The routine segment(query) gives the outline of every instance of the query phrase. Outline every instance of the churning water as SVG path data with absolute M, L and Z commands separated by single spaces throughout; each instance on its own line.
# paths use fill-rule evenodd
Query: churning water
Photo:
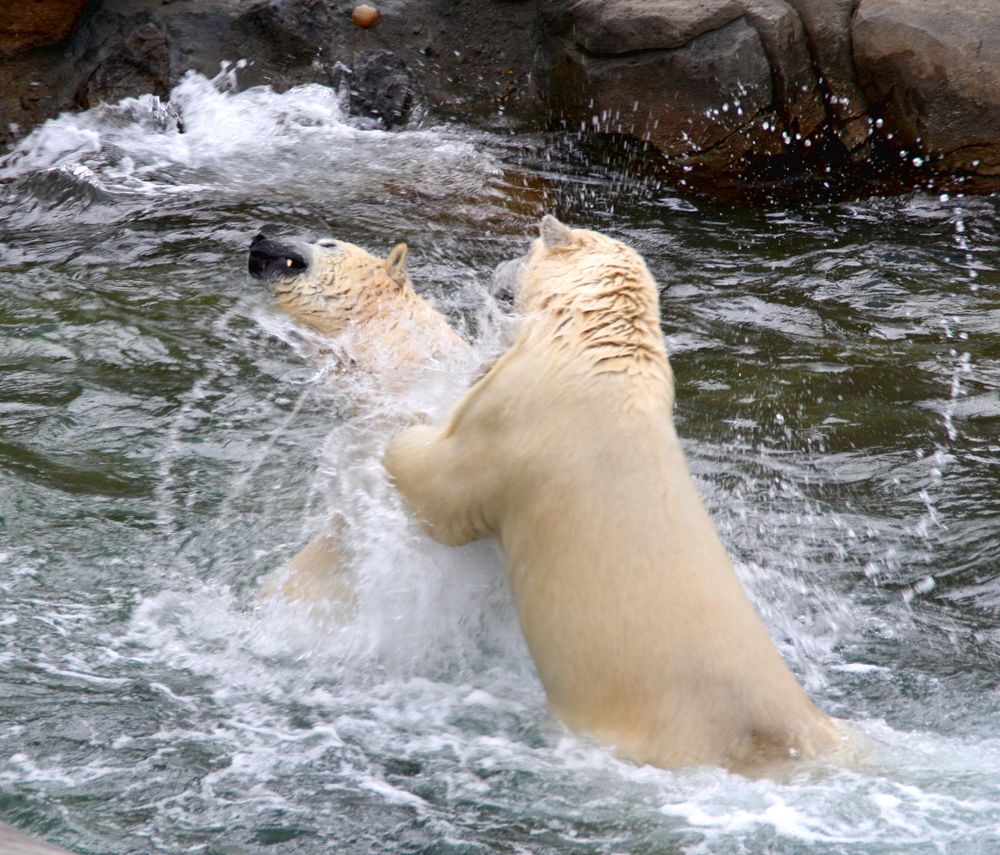
M 387 133 L 345 118 L 336 92 L 318 86 L 238 92 L 229 76 L 186 78 L 165 104 L 150 96 L 48 122 L 0 164 L 0 819 L 85 853 L 529 852 L 534 853 L 994 853 L 1000 840 L 1000 200 L 933 195 L 756 211 L 679 198 L 671 189 L 584 167 L 559 140 L 495 136 L 447 126 Z M 425 541 L 357 448 L 378 438 L 398 402 L 384 400 L 359 424 L 348 381 L 324 373 L 322 359 L 245 275 L 245 249 L 262 222 L 304 236 L 334 235 L 382 252 L 407 239 L 416 284 L 432 294 L 483 356 L 495 349 L 499 330 L 483 288 L 495 263 L 522 252 L 540 214 L 554 208 L 570 222 L 607 231 L 643 252 L 661 285 L 665 331 L 678 383 L 677 421 L 700 486 L 745 582 L 784 655 L 824 710 L 855 721 L 871 740 L 871 754 L 858 769 L 813 769 L 790 781 L 751 781 L 710 768 L 670 773 L 623 763 L 553 723 L 518 631 L 498 556 L 488 542 L 450 551 Z M 346 502 L 362 549 L 358 613 L 349 618 L 259 601 L 259 583 Z M 443 408 L 467 379 L 465 366 L 437 378 L 430 395 Z

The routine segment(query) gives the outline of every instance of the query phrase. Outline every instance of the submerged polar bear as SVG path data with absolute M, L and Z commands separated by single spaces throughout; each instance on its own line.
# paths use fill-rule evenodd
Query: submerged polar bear
M 707 763 L 755 775 L 793 757 L 812 757 L 842 740 L 839 724 L 818 711 L 787 668 L 740 584 L 692 480 L 672 422 L 673 380 L 661 335 L 656 287 L 640 255 L 617 241 L 589 230 L 571 229 L 548 216 L 516 277 L 515 306 L 520 322 L 514 344 L 455 406 L 443 427 L 415 426 L 403 431 L 390 444 L 383 462 L 406 502 L 433 538 L 453 546 L 493 534 L 501 543 L 522 628 L 554 712 L 572 729 L 593 735 L 635 761 L 669 768 Z
M 341 506 L 324 530 L 265 582 L 265 593 L 281 592 L 286 598 L 312 601 L 320 604 L 350 600 L 352 589 L 343 572 L 352 562 L 347 529 L 358 492 L 377 490 L 378 484 L 363 483 L 366 459 L 377 458 L 387 434 L 423 417 L 417 405 L 404 399 L 421 375 L 438 363 L 447 365 L 465 357 L 471 350 L 435 308 L 415 291 L 406 267 L 407 245 L 400 242 L 384 260 L 347 241 L 328 239 L 313 243 L 259 234 L 251 241 L 247 266 L 251 275 L 267 282 L 275 302 L 282 310 L 320 336 L 335 358 L 333 370 L 354 388 L 353 414 L 364 423 L 350 440 L 356 451 L 357 470 L 345 477 Z

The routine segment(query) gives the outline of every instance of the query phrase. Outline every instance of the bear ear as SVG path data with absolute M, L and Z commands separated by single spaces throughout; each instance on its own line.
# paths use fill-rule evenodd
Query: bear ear
M 386 260 L 386 267 L 391 278 L 399 284 L 405 284 L 407 280 L 407 256 L 408 248 L 407 243 L 403 242 L 396 245 L 390 252 Z
M 544 244 L 548 248 L 570 244 L 572 241 L 572 229 L 561 222 L 553 216 L 548 214 L 543 217 L 540 226 L 540 234 Z

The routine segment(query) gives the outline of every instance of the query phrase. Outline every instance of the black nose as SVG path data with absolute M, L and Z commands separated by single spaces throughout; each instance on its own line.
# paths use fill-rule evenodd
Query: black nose
M 256 278 L 275 278 L 295 274 L 305 269 L 308 265 L 303 255 L 294 248 L 269 235 L 260 232 L 252 241 L 249 249 L 248 268 L 250 275 Z

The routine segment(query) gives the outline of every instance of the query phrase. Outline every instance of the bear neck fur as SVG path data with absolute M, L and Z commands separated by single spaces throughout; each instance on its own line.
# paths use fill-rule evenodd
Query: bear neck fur
M 587 376 L 607 374 L 625 376 L 629 381 L 628 406 L 644 408 L 646 403 L 666 401 L 668 407 L 672 405 L 674 394 L 673 378 L 661 332 L 658 295 L 654 281 L 641 258 L 627 247 L 615 242 L 611 254 L 603 246 L 600 263 L 582 270 L 575 266 L 559 264 L 560 256 L 572 253 L 575 247 L 546 248 L 545 252 L 555 263 L 547 273 L 543 287 L 527 301 L 521 323 L 520 346 L 532 349 L 542 345 L 548 352 L 559 353 Z
M 331 255 L 325 263 L 326 269 L 314 279 L 298 279 L 276 285 L 274 291 L 278 305 L 322 334 L 338 340 L 354 373 L 360 370 L 395 378 L 407 366 L 422 364 L 427 359 L 464 351 L 466 346 L 428 302 L 416 293 L 408 275 L 392 276 L 383 261 L 352 245 L 345 245 L 343 250 Z

